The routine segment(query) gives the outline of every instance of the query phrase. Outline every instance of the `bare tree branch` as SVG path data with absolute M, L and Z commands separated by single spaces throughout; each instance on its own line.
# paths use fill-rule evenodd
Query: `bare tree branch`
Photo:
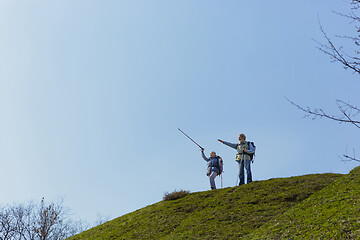
M 360 162 L 360 159 L 357 158 L 355 153 L 355 149 L 353 149 L 352 157 L 351 155 L 350 157 L 347 153 L 345 154 L 341 157 L 339 158 L 343 159 L 341 160 L 346 162 L 349 161 L 355 161 Z
M 346 160 L 343 161 L 355 161 L 360 162 L 360 159 L 357 159 L 357 158 L 346 155 L 343 155 L 343 156 Z
M 328 45 L 317 42 L 319 46 L 317 47 L 320 51 L 329 56 L 332 62 L 337 61 L 341 63 L 344 67 L 344 69 L 348 69 L 348 68 L 352 69 L 356 73 L 360 74 L 360 64 L 358 61 L 359 57 L 351 56 L 343 51 L 343 46 L 337 47 L 336 48 L 333 42 L 328 36 L 321 25 L 320 26 L 320 30 L 322 33 L 328 44 Z M 354 40 L 355 44 L 359 44 L 357 38 L 351 38 Z
M 68 213 L 65 207 L 64 209 L 62 202 L 46 204 L 43 198 L 39 205 L 32 202 L 26 205 L 21 204 L 10 206 L 0 207 L 0 240 L 12 240 L 16 239 L 21 240 L 59 240 L 67 238 L 85 230 L 86 225 L 82 222 L 75 222 L 67 218 Z
M 312 109 L 308 107 L 305 108 L 297 104 L 285 97 L 287 101 L 288 101 L 302 111 L 306 113 L 304 117 L 308 117 L 312 116 L 312 119 L 321 118 L 325 118 L 341 123 L 348 123 L 352 124 L 358 128 L 360 129 L 360 121 L 356 120 L 355 120 L 350 117 L 354 116 L 346 111 L 350 111 L 348 109 L 344 109 L 344 106 L 348 107 L 350 109 L 351 109 L 358 111 L 358 108 L 348 104 L 343 105 L 339 105 L 338 107 L 343 116 L 339 116 L 331 115 L 325 112 L 323 109 L 317 108 Z M 338 100 L 342 103 L 344 103 L 345 102 Z M 360 113 L 358 112 L 355 114 Z

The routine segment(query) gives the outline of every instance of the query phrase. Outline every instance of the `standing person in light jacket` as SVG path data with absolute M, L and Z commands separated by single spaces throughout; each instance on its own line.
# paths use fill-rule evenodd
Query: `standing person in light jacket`
M 254 147 L 249 143 L 251 142 L 246 142 L 246 136 L 243 134 L 239 134 L 239 143 L 237 144 L 226 142 L 222 140 L 218 139 L 218 141 L 224 144 L 237 150 L 237 154 L 236 159 L 239 165 L 239 177 L 240 183 L 239 181 L 239 186 L 245 183 L 244 168 L 245 166 L 247 177 L 247 183 L 253 182 L 252 181 L 252 174 L 250 165 L 251 159 L 249 154 L 253 154 L 255 151 Z
M 204 153 L 204 148 L 201 148 L 202 156 L 204 160 L 208 162 L 207 175 L 209 177 L 211 189 L 216 189 L 215 180 L 214 180 L 216 176 L 221 174 L 222 173 L 222 169 L 223 161 L 221 157 L 216 155 L 216 154 L 213 150 L 210 154 L 210 158 L 207 158 Z

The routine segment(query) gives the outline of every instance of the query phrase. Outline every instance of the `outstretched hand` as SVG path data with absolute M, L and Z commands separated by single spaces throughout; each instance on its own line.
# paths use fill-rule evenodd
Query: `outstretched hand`
M 204 148 L 201 148 L 202 153 L 204 150 Z
M 224 141 L 220 139 L 218 139 L 219 142 L 224 143 Z

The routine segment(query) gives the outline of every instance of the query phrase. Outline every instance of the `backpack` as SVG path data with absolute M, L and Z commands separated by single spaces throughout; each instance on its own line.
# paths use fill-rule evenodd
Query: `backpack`
M 248 144 L 248 148 L 250 148 L 250 143 L 254 149 L 254 153 L 245 153 L 250 156 L 250 159 L 252 162 L 255 155 L 256 147 L 254 144 L 254 142 L 247 142 Z
M 248 148 L 250 148 L 250 143 L 254 149 L 254 153 L 245 153 L 245 152 L 243 153 L 250 156 L 250 160 L 253 161 L 255 155 L 256 147 L 254 143 L 255 142 L 251 142 L 247 141 Z
M 217 161 L 216 164 L 211 164 L 210 167 L 209 165 L 210 169 L 208 169 L 208 171 L 207 175 L 211 174 L 210 173 L 209 171 L 211 168 L 212 167 L 214 167 L 218 169 L 219 171 L 219 175 L 221 174 L 222 170 L 220 164 L 220 158 L 221 158 L 220 156 L 216 156 Z
M 216 167 L 219 171 L 219 174 L 221 172 L 220 161 L 221 156 L 220 158 L 220 156 L 216 156 L 217 160 L 217 161 L 216 165 L 212 165 L 212 167 Z

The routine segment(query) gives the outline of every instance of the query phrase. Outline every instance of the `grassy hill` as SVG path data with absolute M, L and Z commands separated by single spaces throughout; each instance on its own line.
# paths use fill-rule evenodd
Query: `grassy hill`
M 256 231 L 249 235 L 247 239 L 286 239 L 290 238 L 297 239 L 360 239 L 360 167 L 357 167 L 349 174 L 342 177 L 320 191 L 315 193 L 308 198 L 287 211 L 283 214 L 276 217 Z
M 307 239 L 311 238 L 322 239 L 357 238 L 360 234 L 360 174 L 360 168 L 355 168 L 349 175 L 331 174 L 316 174 L 285 178 L 280 178 L 263 181 L 257 181 L 242 186 L 203 192 L 192 193 L 180 199 L 169 201 L 163 201 L 130 213 L 70 238 L 71 240 L 90 239 L 239 239 Z

